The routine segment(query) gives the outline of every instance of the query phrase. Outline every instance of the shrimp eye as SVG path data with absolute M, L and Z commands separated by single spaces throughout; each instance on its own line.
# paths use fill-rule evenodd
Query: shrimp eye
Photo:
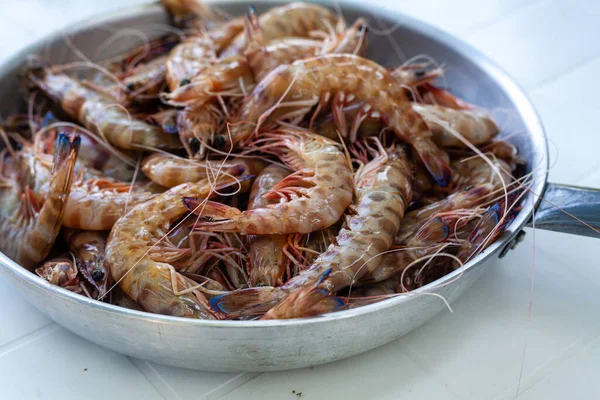
M 191 83 L 191 80 L 187 78 L 185 78 L 180 81 L 179 86 L 184 86 Z
M 425 76 L 425 71 L 419 70 L 421 71 L 416 71 L 415 73 L 415 77 L 421 77 Z
M 222 135 L 218 135 L 213 138 L 212 143 L 213 146 L 218 149 L 222 148 L 225 144 L 225 137 Z
M 474 186 L 472 185 L 470 185 L 466 187 L 464 191 L 467 192 L 474 188 Z
M 200 147 L 200 141 L 196 138 L 192 138 L 189 140 L 189 144 L 191 149 L 193 153 L 197 153 L 199 151 Z
M 127 89 L 130 91 L 134 91 L 135 89 L 135 85 L 134 83 L 130 83 L 127 85 Z
M 91 276 L 93 280 L 97 282 L 101 281 L 104 277 L 104 272 L 98 269 L 96 269 L 92 271 Z

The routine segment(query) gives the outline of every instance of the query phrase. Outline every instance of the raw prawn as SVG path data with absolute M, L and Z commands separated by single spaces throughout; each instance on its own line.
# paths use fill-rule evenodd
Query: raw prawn
M 71 186 L 74 168 L 80 142 L 80 138 L 76 136 L 70 140 L 65 134 L 59 134 L 54 147 L 53 166 L 50 172 L 46 192 L 43 197 L 26 185 L 27 179 L 23 179 L 23 171 L 13 171 L 12 176 L 4 178 L 7 184 L 0 187 L 1 195 L 0 199 L 2 204 L 0 215 L 0 224 L 3 228 L 0 232 L 0 250 L 15 261 L 24 267 L 31 270 L 48 255 L 59 232 L 65 207 Z
M 60 105 L 67 115 L 76 120 L 91 131 L 104 138 L 113 145 L 122 149 L 158 148 L 163 149 L 179 149 L 181 145 L 177 137 L 173 135 L 165 135 L 160 128 L 151 125 L 143 121 L 132 118 L 126 110 L 114 100 L 103 95 L 94 90 L 83 85 L 78 81 L 63 74 L 57 74 L 38 66 L 31 66 L 26 73 L 29 80 L 53 100 Z
M 108 239 L 106 250 L 106 264 L 109 268 L 113 279 L 125 293 L 147 311 L 162 314 L 193 318 L 214 319 L 218 316 L 212 312 L 204 295 L 198 290 L 195 282 L 176 272 L 172 266 L 166 263 L 153 261 L 149 254 L 153 247 L 167 234 L 171 222 L 183 216 L 187 211 L 180 198 L 186 196 L 208 198 L 214 194 L 214 189 L 223 188 L 235 185 L 246 177 L 240 177 L 245 168 L 235 167 L 230 169 L 213 184 L 207 180 L 179 185 L 161 194 L 150 201 L 133 208 L 115 224 Z
M 333 54 L 297 61 L 292 64 L 279 66 L 263 79 L 246 98 L 237 112 L 231 119 L 230 133 L 234 144 L 244 143 L 263 122 L 276 120 L 284 116 L 305 114 L 322 99 L 330 97 L 331 92 L 337 92 L 336 97 L 341 104 L 347 100 L 366 102 L 360 112 L 366 115 L 375 110 L 399 138 L 409 143 L 415 149 L 433 177 L 440 185 L 445 186 L 450 182 L 450 169 L 445 161 L 446 157 L 433 141 L 431 132 L 420 116 L 412 108 L 402 89 L 386 69 L 371 61 L 358 56 Z
M 264 198 L 280 201 L 267 207 L 244 211 L 218 203 L 210 202 L 201 210 L 201 220 L 196 225 L 196 229 L 204 231 L 237 232 L 244 234 L 271 234 L 308 233 L 328 227 L 338 220 L 351 202 L 352 198 L 352 172 L 344 155 L 339 149 L 336 143 L 307 131 L 291 129 L 280 130 L 273 134 L 265 135 L 265 139 L 260 143 L 260 151 L 270 151 L 276 154 L 291 168 L 296 171 L 277 184 Z M 195 210 L 197 202 L 192 199 L 187 199 L 188 208 Z
M 248 237 L 248 258 L 249 282 L 250 286 L 279 286 L 283 284 L 283 279 L 284 275 L 289 268 L 290 260 L 284 250 L 288 242 L 288 235 L 264 235 L 256 236 L 252 235 Z M 266 207 L 270 202 L 262 196 L 271 190 L 291 172 L 285 168 L 274 164 L 264 169 L 254 182 L 250 195 L 248 210 Z

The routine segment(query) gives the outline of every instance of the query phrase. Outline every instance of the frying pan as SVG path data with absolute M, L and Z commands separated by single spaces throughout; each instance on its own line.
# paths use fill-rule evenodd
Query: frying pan
M 461 98 L 490 110 L 504 110 L 497 117 L 504 133 L 518 133 L 507 139 L 518 147 L 533 175 L 531 190 L 524 199 L 522 210 L 499 239 L 463 268 L 413 292 L 370 305 L 313 318 L 264 321 L 205 321 L 158 315 L 122 308 L 86 298 L 48 283 L 0 253 L 0 269 L 2 276 L 21 291 L 26 299 L 61 325 L 79 335 L 102 346 L 127 355 L 173 366 L 212 371 L 273 371 L 310 366 L 341 359 L 375 348 L 398 338 L 428 321 L 445 307 L 441 299 L 424 293 L 437 293 L 451 303 L 470 287 L 494 261 L 517 243 L 523 228 L 531 221 L 535 210 L 535 227 L 589 236 L 598 236 L 595 232 L 553 207 L 558 207 L 600 229 L 600 190 L 547 183 L 548 151 L 542 124 L 532 105 L 518 85 L 504 72 L 487 58 L 466 44 L 435 28 L 403 15 L 397 11 L 341 1 L 341 8 L 346 19 L 352 21 L 360 16 L 366 17 L 373 27 L 397 27 L 388 35 L 370 34 L 368 57 L 385 66 L 394 66 L 417 54 L 427 54 L 446 65 L 446 85 Z M 117 55 L 139 43 L 138 36 L 124 36 L 107 48 L 100 46 L 116 31 L 138 29 L 151 38 L 165 33 L 168 18 L 160 4 L 149 4 L 105 14 L 34 44 L 0 66 L 0 111 L 4 116 L 25 109 L 15 99 L 19 90 L 19 72 L 27 55 L 37 53 L 54 65 L 80 59 L 64 38 L 69 37 L 72 44 L 92 60 L 101 60 Z M 242 15 L 248 5 L 237 2 L 217 2 L 219 7 L 233 15 Z M 390 46 L 391 36 L 405 55 L 399 56 Z M 259 1 L 254 3 L 259 12 L 274 4 Z

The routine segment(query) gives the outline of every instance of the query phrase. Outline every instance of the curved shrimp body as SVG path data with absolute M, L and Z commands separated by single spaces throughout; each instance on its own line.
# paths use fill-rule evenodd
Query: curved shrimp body
M 107 177 L 122 181 L 128 181 L 132 179 L 135 171 L 134 169 L 135 163 L 129 160 L 127 156 L 110 147 L 107 143 L 101 142 L 74 126 L 61 126 L 61 122 L 56 119 L 52 113 L 47 113 L 40 130 L 35 134 L 34 141 L 34 147 L 39 149 L 46 154 L 52 154 L 59 130 L 71 134 L 78 133 L 81 141 L 78 156 L 77 163 L 81 163 L 86 169 L 90 168 L 101 173 Z
M 485 112 L 476 110 L 458 110 L 447 107 L 413 103 L 413 108 L 423 119 L 432 132 L 434 140 L 439 146 L 446 147 L 467 147 L 466 144 L 449 131 L 447 127 L 457 131 L 469 142 L 474 145 L 479 145 L 488 142 L 500 132 L 495 122 Z
M 0 191 L 5 191 L 2 196 L 2 210 L 0 214 L 0 224 L 4 227 L 1 232 L 0 243 L 0 250 L 15 261 L 24 267 L 31 270 L 48 255 L 61 227 L 62 219 L 70 189 L 80 141 L 79 136 L 70 141 L 65 134 L 59 134 L 54 147 L 53 167 L 49 179 L 47 194 L 42 198 L 32 191 L 29 186 L 22 187 L 23 183 L 18 176 L 5 188 L 0 188 Z
M 288 267 L 289 269 L 290 260 L 284 252 L 287 242 L 287 235 L 264 235 L 256 236 L 252 235 L 248 237 L 248 259 L 249 281 L 250 286 L 279 286 L 283 284 L 283 277 Z M 262 171 L 253 184 L 250 196 L 248 208 L 253 209 L 267 207 L 270 202 L 262 196 L 270 191 L 282 180 L 289 175 L 289 170 L 280 166 L 273 164 Z
M 238 159 L 230 161 L 218 160 L 195 161 L 173 156 L 156 153 L 145 158 L 142 163 L 142 170 L 146 176 L 156 184 L 169 188 L 185 183 L 192 182 L 196 182 L 202 179 L 213 177 L 219 169 L 225 170 L 236 165 L 245 167 L 249 174 L 258 174 L 265 167 L 265 163 L 259 160 L 247 159 Z
M 273 121 L 285 115 L 291 115 L 290 107 L 303 108 L 307 110 L 318 103 L 322 96 L 335 92 L 340 96 L 365 103 L 364 113 L 378 112 L 385 124 L 394 130 L 397 136 L 408 143 L 415 149 L 433 177 L 441 186 L 447 185 L 450 180 L 450 169 L 445 161 L 445 156 L 433 141 L 431 133 L 424 121 L 412 108 L 401 87 L 386 69 L 371 61 L 358 56 L 342 54 L 331 54 L 297 61 L 292 64 L 278 67 L 265 77 L 246 98 L 236 114 L 232 115 L 230 132 L 234 143 L 245 142 L 258 127 L 252 123 L 262 123 L 265 118 L 265 110 L 272 111 L 265 121 Z
M 312 314 L 311 310 L 323 299 L 339 290 L 352 284 L 379 265 L 381 261 L 379 254 L 390 249 L 401 222 L 404 212 L 412 198 L 411 166 L 402 149 L 398 147 L 387 154 L 383 153 L 367 164 L 357 173 L 356 186 L 356 201 L 352 208 L 356 213 L 347 220 L 347 226 L 341 230 L 333 244 L 314 262 L 310 268 L 286 283 L 281 289 L 292 293 L 266 313 L 262 319 L 275 319 L 300 317 Z
M 225 187 L 237 184 L 240 179 L 236 178 L 243 169 L 233 167 L 227 175 L 219 178 L 214 186 L 209 181 L 203 180 L 196 183 L 182 184 L 163 193 L 146 203 L 135 207 L 117 222 L 110 233 L 106 249 L 106 262 L 113 278 L 125 293 L 147 311 L 162 314 L 193 318 L 210 319 L 216 318 L 215 314 L 211 311 L 206 299 L 200 291 L 193 289 L 197 286 L 195 282 L 176 272 L 170 264 L 154 261 L 150 255 L 152 248 L 168 233 L 171 222 L 183 216 L 187 211 L 180 198 L 187 196 L 206 198 L 210 197 L 214 188 Z
M 135 187 L 131 188 L 129 184 L 108 179 L 94 178 L 73 184 L 67 202 L 63 218 L 63 225 L 70 228 L 98 231 L 111 229 L 116 222 L 126 211 L 126 207 L 131 208 L 152 198 L 156 195 L 142 187 Z
M 281 181 L 264 197 L 279 202 L 266 207 L 243 211 L 217 203 L 209 202 L 200 215 L 205 218 L 196 224 L 196 229 L 204 231 L 238 232 L 244 234 L 275 234 L 308 233 L 330 226 L 338 220 L 351 202 L 353 182 L 351 169 L 348 162 L 336 143 L 307 131 L 289 129 L 281 130 L 274 134 L 266 135 L 261 147 L 261 151 L 272 151 L 295 172 Z M 189 205 L 195 209 L 193 201 Z
M 336 24 L 337 18 L 333 13 L 326 8 L 318 5 L 300 2 L 296 2 L 272 8 L 258 17 L 258 24 L 261 28 L 264 44 L 268 44 L 271 40 L 284 37 L 308 37 L 311 32 L 316 31 L 327 31 Z M 247 45 L 247 36 L 240 32 L 220 56 L 225 57 L 241 54 Z
M 102 298 L 106 294 L 110 280 L 110 273 L 105 265 L 105 252 L 107 236 L 107 232 L 81 231 L 70 231 L 67 235 L 69 249 L 74 255 L 77 261 L 78 268 L 81 273 L 98 292 L 98 297 Z
M 160 128 L 151 125 L 143 121 L 132 118 L 124 108 L 113 100 L 100 94 L 93 90 L 83 85 L 78 81 L 62 74 L 54 74 L 48 70 L 33 67 L 28 72 L 28 78 L 47 95 L 61 106 L 67 115 L 74 119 L 93 132 L 104 138 L 113 145 L 122 149 L 135 149 L 141 147 L 148 147 L 164 149 L 177 149 L 182 147 L 176 136 L 164 134 Z

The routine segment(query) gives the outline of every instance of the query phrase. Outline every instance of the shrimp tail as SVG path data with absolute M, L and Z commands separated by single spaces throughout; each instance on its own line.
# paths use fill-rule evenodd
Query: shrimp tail
M 319 277 L 313 285 L 302 288 L 288 295 L 288 297 L 266 313 L 261 319 L 265 320 L 270 319 L 285 319 L 318 315 L 324 312 L 329 312 L 341 307 L 345 304 L 340 298 L 334 296 L 326 289 L 321 287 L 322 282 L 332 273 L 332 268 L 329 268 Z
M 224 314 L 228 317 L 252 316 L 261 315 L 265 313 L 275 305 L 279 299 L 276 295 L 276 290 L 274 287 L 264 286 L 253 288 L 243 289 L 230 292 L 211 298 L 209 302 L 212 309 L 216 311 Z
M 201 220 L 194 225 L 194 230 L 199 231 L 209 231 L 218 227 L 219 232 L 238 232 L 239 229 L 236 218 L 242 215 L 239 209 L 216 202 L 193 198 L 183 198 L 184 204 L 192 213 L 200 215 Z
M 449 236 L 451 230 L 447 223 L 443 221 L 443 219 L 439 217 L 435 217 L 424 225 L 416 234 L 419 239 L 426 242 L 435 243 L 439 243 L 445 241 Z
M 447 159 L 447 155 L 442 152 L 437 146 L 431 146 L 424 141 L 415 141 L 413 145 L 430 174 L 440 187 L 445 187 L 451 182 L 451 170 L 448 164 L 445 160 Z

